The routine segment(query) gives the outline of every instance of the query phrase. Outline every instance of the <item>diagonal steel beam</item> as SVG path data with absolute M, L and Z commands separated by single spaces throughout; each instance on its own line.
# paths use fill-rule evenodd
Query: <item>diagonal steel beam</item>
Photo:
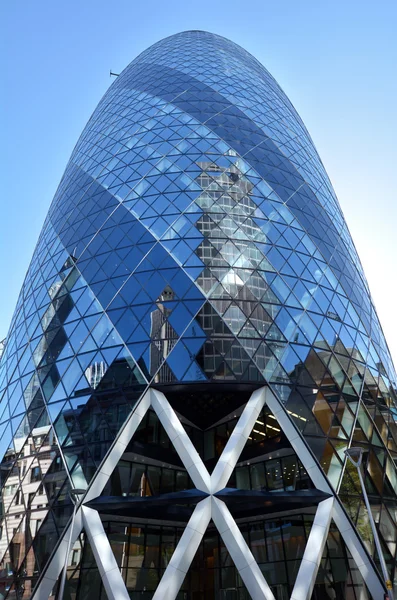
M 185 578 L 188 570 L 200 544 L 211 518 L 211 498 L 209 497 L 198 503 L 175 550 L 153 597 L 153 600 L 171 600 L 176 597 Z
M 259 567 L 242 534 L 231 514 L 224 502 L 213 496 L 211 499 L 212 505 L 212 518 L 235 565 L 252 599 L 253 600 L 276 600 Z
M 334 498 L 332 497 L 319 503 L 306 546 L 304 553 L 291 596 L 291 600 L 310 600 L 312 594 L 327 538 L 333 513 Z
M 153 389 L 151 392 L 151 404 L 168 435 L 170 440 L 182 461 L 192 480 L 196 488 L 210 494 L 211 482 L 211 478 L 201 458 L 186 432 L 181 422 L 163 393 Z
M 105 532 L 99 514 L 94 510 L 84 506 L 82 508 L 84 530 L 86 531 L 90 544 L 107 596 L 108 600 L 131 600 L 122 577 L 120 569 L 117 563 L 106 533 Z
M 265 403 L 265 394 L 260 390 L 256 390 L 252 394 L 243 411 L 215 467 L 211 476 L 211 493 L 213 494 L 225 488 L 236 465 L 243 449 L 245 446 L 261 410 Z

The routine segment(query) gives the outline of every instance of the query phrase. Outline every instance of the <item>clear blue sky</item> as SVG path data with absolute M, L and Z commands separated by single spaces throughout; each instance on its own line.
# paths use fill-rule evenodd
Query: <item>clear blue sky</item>
M 16 300 L 44 219 L 73 147 L 87 120 L 110 83 L 109 69 L 119 72 L 140 52 L 159 39 L 185 29 L 203 29 L 226 36 L 246 48 L 268 68 L 289 96 L 308 128 L 333 183 L 365 270 L 395 365 L 397 361 L 396 275 L 397 253 L 397 145 L 396 105 L 397 101 L 397 3 L 393 0 L 374 2 L 366 0 L 325 1 L 211 0 L 190 1 L 128 0 L 19 0 L 2 3 L 0 47 L 2 92 L 0 96 L 2 119 L 0 229 L 0 339 L 6 335 Z

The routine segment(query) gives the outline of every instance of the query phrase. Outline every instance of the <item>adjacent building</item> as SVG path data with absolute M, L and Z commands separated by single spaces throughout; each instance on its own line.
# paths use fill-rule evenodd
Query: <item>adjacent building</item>
M 225 38 L 202 31 L 187 31 L 159 41 L 136 58 L 111 84 L 78 140 L 46 218 L 17 304 L 0 363 L 0 445 L 2 500 L 0 539 L 0 599 L 60 598 L 61 572 L 68 569 L 63 599 L 155 600 L 342 599 L 383 599 L 385 588 L 357 474 L 346 462 L 344 451 L 351 446 L 363 447 L 365 484 L 391 579 L 396 582 L 397 509 L 397 445 L 395 372 L 363 271 L 334 191 L 307 130 L 292 105 L 269 72 L 245 50 Z

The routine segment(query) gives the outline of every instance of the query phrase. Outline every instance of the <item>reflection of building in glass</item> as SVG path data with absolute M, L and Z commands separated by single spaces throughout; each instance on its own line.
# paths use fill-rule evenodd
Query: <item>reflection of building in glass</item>
M 383 597 L 384 586 L 357 475 L 345 461 L 344 451 L 351 445 L 364 448 L 365 481 L 391 579 L 395 584 L 397 532 L 397 413 L 394 370 L 362 269 L 332 187 L 303 123 L 270 74 L 250 55 L 227 39 L 194 30 L 162 40 L 137 57 L 111 85 L 79 139 L 51 207 L 21 291 L 0 364 L 0 439 L 2 500 L 0 550 L 0 599 L 15 600 L 57 598 L 61 566 L 67 563 L 66 598 L 229 600 L 305 598 L 363 600 Z M 77 509 L 69 556 L 65 556 L 73 509 L 71 488 L 88 490 Z
M 150 316 L 151 322 L 151 338 L 152 342 L 150 348 L 150 361 L 149 370 L 155 381 L 159 381 L 159 376 L 158 372 L 162 365 L 165 359 L 171 351 L 177 341 L 178 337 L 174 330 L 166 318 L 171 314 L 171 310 L 167 307 L 167 303 L 172 303 L 174 294 L 171 288 L 167 286 L 160 295 L 157 301 L 157 308 L 151 312 Z M 162 381 L 167 381 L 167 374 L 162 372 Z M 168 380 L 170 378 L 168 373 Z
M 2 559 L 0 565 L 0 592 L 4 597 L 9 587 L 10 578 L 22 569 L 26 580 L 23 585 L 23 597 L 28 598 L 32 591 L 32 578 L 37 577 L 38 569 L 35 560 L 34 553 L 31 548 L 32 541 L 48 514 L 48 499 L 57 480 L 56 467 L 60 460 L 59 453 L 55 451 L 56 445 L 53 433 L 49 426 L 33 428 L 28 438 L 27 444 L 17 443 L 22 438 L 16 438 L 15 450 L 10 450 L 5 454 L 2 464 L 2 472 L 8 468 L 7 479 L 3 488 L 2 511 L 6 517 L 0 540 L 0 552 Z M 50 466 L 52 471 L 52 483 L 43 484 L 43 478 L 49 472 Z M 40 447 L 40 459 L 34 452 Z
M 88 381 L 91 388 L 95 389 L 98 387 L 99 383 L 102 379 L 106 371 L 106 366 L 103 360 L 90 365 L 85 371 L 85 375 Z

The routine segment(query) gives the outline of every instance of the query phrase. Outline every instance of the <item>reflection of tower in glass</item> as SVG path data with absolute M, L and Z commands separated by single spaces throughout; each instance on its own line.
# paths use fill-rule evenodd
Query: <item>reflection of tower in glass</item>
M 91 388 L 96 389 L 103 377 L 107 369 L 107 367 L 103 360 L 99 362 L 95 362 L 88 367 L 85 371 L 85 375 Z
M 197 360 L 203 370 L 217 380 L 234 380 L 237 373 L 243 374 L 250 366 L 250 354 L 261 369 L 274 367 L 274 353 L 279 352 L 278 343 L 282 337 L 276 327 L 271 327 L 272 319 L 268 312 L 272 306 L 257 302 L 259 298 L 273 303 L 275 298 L 268 286 L 263 271 L 274 271 L 261 250 L 268 240 L 265 232 L 258 223 L 257 217 L 261 215 L 256 203 L 251 196 L 254 186 L 244 173 L 247 167 L 231 149 L 227 154 L 229 161 L 222 166 L 215 163 L 205 162 L 198 163 L 202 171 L 197 180 L 203 190 L 196 202 L 204 212 L 196 226 L 205 238 L 196 250 L 205 267 L 198 280 L 199 285 L 212 299 L 211 305 L 207 304 L 196 317 L 209 338 L 202 348 Z M 244 349 L 232 351 L 230 361 L 226 362 L 220 358 L 227 355 L 236 335 L 240 336 L 240 342 Z M 267 345 L 257 343 L 266 332 Z
M 171 379 L 166 373 L 162 372 L 161 377 L 158 372 L 164 361 L 174 346 L 178 338 L 173 328 L 169 322 L 168 317 L 171 313 L 171 309 L 167 307 L 167 302 L 171 302 L 174 298 L 174 294 L 170 286 L 166 287 L 157 299 L 157 308 L 150 313 L 150 320 L 151 325 L 150 329 L 152 342 L 150 346 L 150 374 L 154 377 L 154 381 L 157 382 L 160 380 L 165 383 Z

